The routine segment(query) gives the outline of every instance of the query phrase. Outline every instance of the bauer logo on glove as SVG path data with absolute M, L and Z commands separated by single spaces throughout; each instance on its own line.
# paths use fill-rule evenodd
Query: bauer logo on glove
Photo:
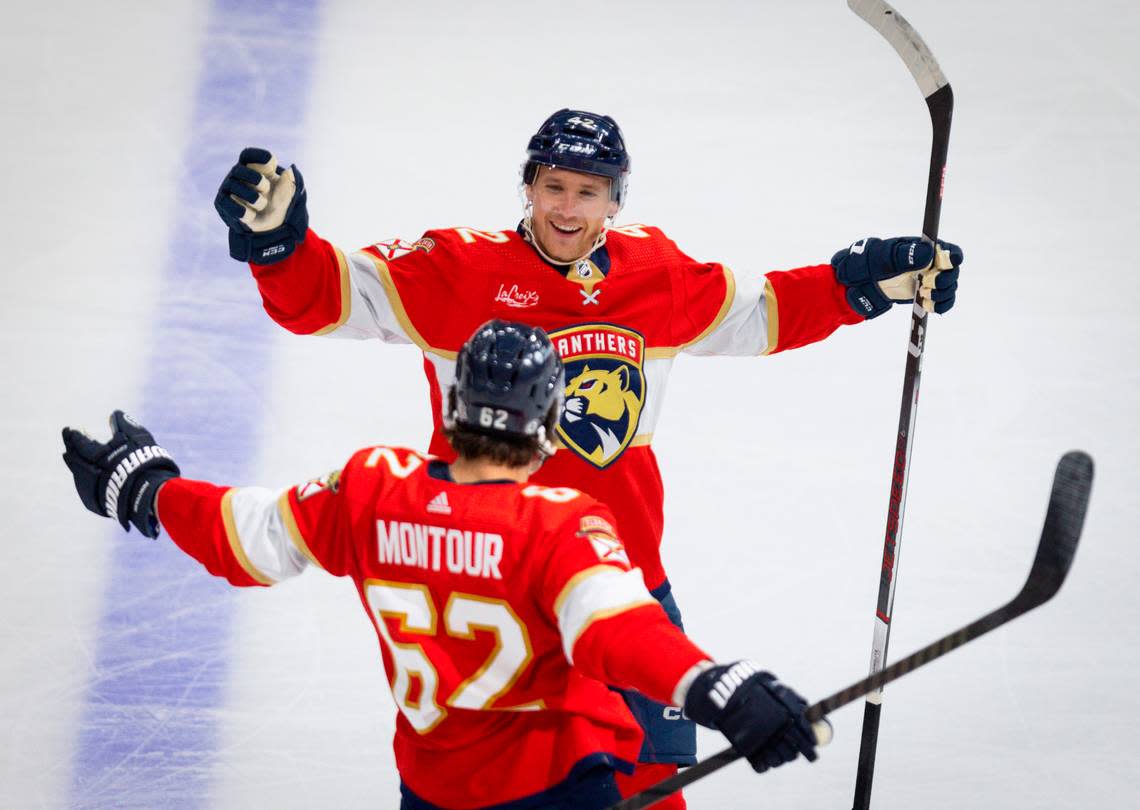
M 85 507 L 97 515 L 116 518 L 125 530 L 132 524 L 146 537 L 156 538 L 159 526 L 154 506 L 158 488 L 168 480 L 180 476 L 180 470 L 168 452 L 157 444 L 148 430 L 118 409 L 110 417 L 112 436 L 108 442 L 100 442 L 82 431 L 65 427 L 62 433 L 65 451 L 62 457 L 72 473 L 76 489 Z

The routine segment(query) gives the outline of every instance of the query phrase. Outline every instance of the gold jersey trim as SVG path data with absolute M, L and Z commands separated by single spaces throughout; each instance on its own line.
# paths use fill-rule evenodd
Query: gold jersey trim
M 649 595 L 647 599 L 642 599 L 619 606 L 595 611 L 585 620 L 569 645 L 569 649 L 573 650 L 578 641 L 591 626 L 595 623 L 647 605 L 659 605 L 656 599 Z
M 412 322 L 406 311 L 392 278 L 387 263 L 367 251 L 360 252 L 373 262 L 381 285 L 384 290 L 390 306 L 397 320 L 410 340 L 423 351 L 431 353 L 452 361 L 457 360 L 458 352 L 447 350 L 432 346 L 424 339 Z
M 314 565 L 319 568 L 324 569 L 310 549 L 301 532 L 292 511 L 289 499 L 289 490 L 285 490 L 278 499 L 277 503 L 278 511 L 290 539 L 298 550 Z
M 232 553 L 246 573 L 257 582 L 262 585 L 274 585 L 275 581 L 259 570 L 249 559 L 242 545 L 236 527 L 236 523 L 233 512 L 232 500 L 235 489 L 231 488 L 224 493 L 221 503 L 221 509 L 225 533 Z
M 320 336 L 328 334 L 340 328 L 347 321 L 351 314 L 351 287 L 349 275 L 349 265 L 344 255 L 340 249 L 333 247 L 339 270 L 341 299 L 340 316 L 337 320 L 314 332 L 313 335 Z
M 725 295 L 719 310 L 714 318 L 704 330 L 691 340 L 677 346 L 645 348 L 645 359 L 666 359 L 674 357 L 685 348 L 697 343 L 705 338 L 719 327 L 729 312 L 735 297 L 736 284 L 733 272 L 727 267 L 722 267 L 726 286 Z
M 777 350 L 779 327 L 778 304 L 775 292 L 770 280 L 765 279 L 765 296 L 767 315 L 767 346 L 762 355 L 768 355 Z
M 640 599 L 621 605 L 600 609 L 591 613 L 580 626 L 566 649 L 571 651 L 583 634 L 594 623 L 646 605 L 660 604 L 652 596 L 647 594 L 647 598 Z M 555 599 L 553 609 L 556 616 L 560 614 L 562 606 L 573 590 L 584 581 L 598 575 L 608 573 L 629 573 L 624 570 L 612 565 L 598 564 L 580 571 L 568 580 Z

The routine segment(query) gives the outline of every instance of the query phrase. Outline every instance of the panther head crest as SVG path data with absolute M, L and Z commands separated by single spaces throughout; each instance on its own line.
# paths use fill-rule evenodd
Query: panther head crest
M 584 421 L 593 432 L 593 448 L 582 447 L 589 459 L 601 467 L 622 450 L 636 428 L 641 405 L 639 396 L 631 389 L 629 369 L 622 364 L 613 369 L 591 369 L 587 363 L 580 373 L 567 384 L 565 391 L 564 427 L 582 437 L 580 422 Z

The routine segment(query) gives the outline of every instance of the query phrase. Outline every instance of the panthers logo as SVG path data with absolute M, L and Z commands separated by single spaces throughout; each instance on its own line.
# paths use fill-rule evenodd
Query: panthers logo
M 562 357 L 566 369 L 565 408 L 557 432 L 564 445 L 600 469 L 608 466 L 622 454 L 636 433 L 645 396 L 645 385 L 642 367 L 644 340 L 641 335 L 630 330 L 605 324 L 573 327 L 551 333 L 550 337 Z

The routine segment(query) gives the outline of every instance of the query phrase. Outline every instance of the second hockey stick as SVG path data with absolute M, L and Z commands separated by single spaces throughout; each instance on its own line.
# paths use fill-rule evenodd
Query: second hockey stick
M 881 671 L 886 661 L 902 537 L 902 532 L 927 326 L 927 313 L 920 304 L 916 293 L 912 315 L 892 473 L 876 607 L 870 670 L 872 676 Z M 932 124 L 932 139 L 923 226 L 923 237 L 934 245 L 937 240 L 953 104 L 951 87 L 924 41 L 902 16 L 883 0 L 848 0 L 848 7 L 883 36 L 903 60 L 926 100 Z M 877 686 L 867 694 L 858 761 L 853 810 L 868 810 L 874 769 L 883 691 Z
M 1084 523 L 1093 477 L 1093 460 L 1082 451 L 1072 451 L 1063 456 L 1057 466 L 1044 525 L 1030 573 L 1019 593 L 1008 603 L 960 629 L 943 637 L 893 664 L 812 705 L 805 714 L 808 721 L 814 723 L 833 711 L 893 681 L 1045 603 L 1058 592 L 1072 564 Z M 740 758 L 740 754 L 729 748 L 639 793 L 611 806 L 608 810 L 632 810 L 648 807 Z

